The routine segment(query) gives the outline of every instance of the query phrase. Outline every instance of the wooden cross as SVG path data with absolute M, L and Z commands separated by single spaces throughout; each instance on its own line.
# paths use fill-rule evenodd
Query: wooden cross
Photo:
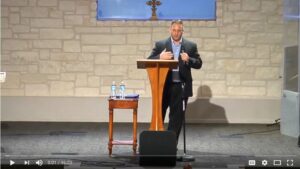
M 152 13 L 151 20 L 157 20 L 156 10 L 158 9 L 155 7 L 161 5 L 161 2 L 158 0 L 150 0 L 146 2 L 147 5 L 152 6 L 151 10 L 152 8 Z

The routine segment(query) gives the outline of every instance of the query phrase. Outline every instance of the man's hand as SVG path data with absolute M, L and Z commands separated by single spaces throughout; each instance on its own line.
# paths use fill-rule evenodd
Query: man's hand
M 167 60 L 169 60 L 173 59 L 173 53 L 169 51 L 167 53 L 165 48 L 161 53 L 160 55 L 160 59 Z
M 184 63 L 188 63 L 189 61 L 189 57 L 187 53 L 183 52 L 182 54 L 181 52 L 181 59 L 182 59 Z

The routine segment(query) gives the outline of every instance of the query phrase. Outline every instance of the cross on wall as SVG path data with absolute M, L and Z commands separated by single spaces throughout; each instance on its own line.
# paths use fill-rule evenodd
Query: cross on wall
M 159 0 L 149 0 L 151 1 L 147 1 L 146 4 L 150 6 L 152 6 L 151 10 L 152 8 L 152 13 L 151 20 L 157 20 L 156 10 L 157 10 L 156 6 L 158 6 L 162 4 Z

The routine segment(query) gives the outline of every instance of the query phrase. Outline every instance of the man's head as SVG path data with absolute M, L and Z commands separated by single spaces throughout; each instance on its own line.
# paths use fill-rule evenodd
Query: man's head
M 180 41 L 183 33 L 183 22 L 180 20 L 175 20 L 171 22 L 170 31 L 169 29 L 172 39 L 176 42 Z

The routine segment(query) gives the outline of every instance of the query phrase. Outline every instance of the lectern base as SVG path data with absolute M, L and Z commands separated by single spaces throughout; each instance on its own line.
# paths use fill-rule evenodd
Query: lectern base
M 193 156 L 184 154 L 185 155 L 179 156 L 177 157 L 177 161 L 182 162 L 191 162 L 195 161 L 195 158 Z
M 174 132 L 170 131 L 144 131 L 140 134 L 139 153 L 139 164 L 142 166 L 175 166 L 176 164 L 176 149 L 177 145 L 176 140 L 176 135 Z

